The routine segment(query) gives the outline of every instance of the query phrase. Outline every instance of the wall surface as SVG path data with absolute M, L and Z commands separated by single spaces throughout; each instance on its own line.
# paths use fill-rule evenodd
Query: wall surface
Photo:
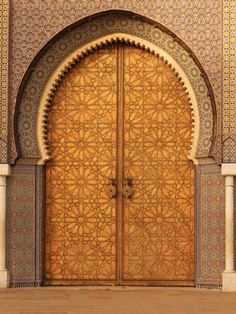
M 12 167 L 12 175 L 8 178 L 7 205 L 8 203 L 7 220 L 7 268 L 10 272 L 11 280 L 11 286 L 36 286 L 41 285 L 43 268 L 43 254 L 41 242 L 43 237 L 41 233 L 41 226 L 43 218 L 42 198 L 43 194 L 41 181 L 43 177 L 42 167 L 29 165 L 17 165 Z
M 8 193 L 7 197 L 8 203 L 8 235 L 7 233 L 8 245 L 7 249 L 8 255 L 8 268 L 11 274 L 11 283 L 13 284 L 19 281 L 27 283 L 27 284 L 35 282 L 35 264 L 34 262 L 35 258 L 34 254 L 36 245 L 35 240 L 35 197 L 36 199 L 35 190 L 35 166 L 15 166 L 12 170 L 12 174 L 8 180 Z
M 223 160 L 227 162 L 236 162 L 236 109 L 235 105 L 236 91 L 236 82 L 235 78 L 236 68 L 235 56 L 236 48 L 235 32 L 236 28 L 236 0 L 145 0 L 141 1 L 111 0 L 56 0 L 41 0 L 37 1 L 23 0 L 0 0 L 0 23 L 2 23 L 0 30 L 0 114 L 0 162 L 5 163 L 9 155 L 9 162 L 14 163 L 17 155 L 14 138 L 14 112 L 16 104 L 16 99 L 19 88 L 26 71 L 37 54 L 52 37 L 69 25 L 85 17 L 98 12 L 114 9 L 126 10 L 143 15 L 162 24 L 177 35 L 187 44 L 197 57 L 205 70 L 212 86 L 216 102 L 217 127 L 216 140 L 217 144 L 213 153 L 219 163 Z M 31 253 L 40 242 L 39 230 L 42 192 L 39 183 L 42 178 L 42 173 L 32 166 L 17 166 L 13 167 L 13 175 L 8 181 L 8 262 L 11 272 L 12 285 L 25 284 L 32 285 L 39 284 L 42 277 L 40 273 L 42 269 L 40 256 Z M 198 254 L 196 258 L 197 273 L 196 283 L 201 286 L 214 285 L 221 285 L 221 273 L 224 267 L 224 181 L 220 173 L 220 167 L 215 165 L 198 166 L 197 175 L 198 179 L 197 212 L 197 238 Z M 10 30 L 9 87 L 8 84 L 8 35 L 9 1 L 10 3 Z M 221 135 L 223 136 L 224 144 L 222 157 Z M 9 125 L 7 121 L 7 114 L 9 110 Z M 10 141 L 7 144 L 7 134 Z M 21 232 L 26 227 L 27 232 Z M 8 102 L 8 90 L 10 91 Z
M 0 163 L 7 163 L 7 138 L 8 124 L 7 126 L 8 120 L 7 118 L 8 114 L 8 96 L 9 82 L 8 78 L 9 74 L 8 72 L 9 68 L 8 69 L 9 62 L 8 64 L 9 42 L 9 4 L 8 0 L 0 0 Z
M 217 107 L 218 131 L 216 150 L 216 157 L 220 162 L 221 156 L 221 145 L 220 141 L 221 127 L 222 87 L 222 19 L 223 9 L 221 0 L 179 0 L 181 1 L 171 0 L 142 1 L 106 0 L 101 1 L 95 0 L 91 1 L 59 0 L 55 1 L 49 0 L 34 1 L 20 0 L 11 0 L 11 44 L 10 48 L 11 52 L 10 75 L 10 110 L 11 114 L 10 121 L 10 129 L 13 130 L 13 116 L 17 92 L 25 72 L 33 59 L 42 47 L 55 35 L 69 25 L 86 16 L 102 11 L 116 9 L 132 11 L 153 19 L 162 24 L 182 39 L 192 50 L 196 55 L 203 66 L 208 75 L 214 91 Z M 12 132 L 10 132 L 11 136 L 11 147 L 10 152 L 12 162 L 16 156 Z
M 221 170 L 219 166 L 215 165 L 203 165 L 197 167 L 197 206 L 196 210 L 197 234 L 197 254 L 196 277 L 196 282 L 198 286 L 212 286 L 221 285 L 222 275 L 224 268 L 224 252 L 225 248 L 224 243 L 224 192 L 224 179 L 221 174 Z
M 224 109 L 223 114 L 223 162 L 236 163 L 236 0 L 224 0 L 224 31 L 223 33 L 224 45 L 223 49 L 224 53 L 223 57 L 224 71 L 223 84 L 224 88 L 223 101 L 224 105 L 223 106 Z

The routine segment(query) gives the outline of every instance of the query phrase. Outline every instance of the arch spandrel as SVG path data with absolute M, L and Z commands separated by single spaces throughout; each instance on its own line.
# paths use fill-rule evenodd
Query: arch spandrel
M 22 89 L 22 94 L 18 98 L 16 120 L 16 136 L 18 140 L 18 149 L 22 158 L 32 158 L 38 160 L 37 164 L 44 164 L 49 157 L 46 134 L 47 114 L 54 91 L 61 78 L 66 72 L 79 58 L 102 45 L 108 44 L 115 41 L 123 41 L 150 51 L 162 58 L 174 69 L 184 85 L 189 96 L 193 114 L 193 139 L 188 158 L 197 163 L 199 159 L 211 157 L 211 151 L 213 146 L 214 130 L 215 126 L 214 121 L 215 104 L 210 85 L 201 67 L 187 48 L 174 36 L 157 23 L 146 20 L 140 16 L 129 14 L 107 12 L 85 20 L 58 35 L 39 55 L 34 65 L 34 70 L 27 74 L 28 78 Z

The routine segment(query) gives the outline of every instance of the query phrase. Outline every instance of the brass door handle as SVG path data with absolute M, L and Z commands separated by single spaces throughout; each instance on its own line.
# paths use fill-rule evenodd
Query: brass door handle
M 132 197 L 134 193 L 133 188 L 133 180 L 134 179 L 128 178 L 126 180 L 125 178 L 123 190 L 122 193 L 123 191 L 123 196 L 126 198 L 130 198 Z
M 109 178 L 108 189 L 108 194 L 109 198 L 115 198 L 117 196 L 117 192 L 116 179 L 111 178 L 110 180 Z

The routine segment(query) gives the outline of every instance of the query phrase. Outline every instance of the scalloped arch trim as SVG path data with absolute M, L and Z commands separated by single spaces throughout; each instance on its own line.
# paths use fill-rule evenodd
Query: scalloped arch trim
M 104 36 L 91 42 L 88 44 L 81 47 L 65 58 L 52 75 L 45 88 L 40 102 L 37 125 L 37 131 L 38 143 L 41 157 L 37 164 L 44 164 L 50 157 L 47 136 L 47 131 L 48 113 L 50 109 L 50 103 L 58 85 L 62 79 L 73 65 L 83 56 L 104 45 L 116 42 L 124 42 L 141 48 L 161 58 L 171 67 L 178 77 L 184 87 L 188 96 L 192 114 L 192 141 L 188 158 L 196 164 L 198 160 L 195 158 L 198 144 L 200 123 L 197 99 L 192 86 L 188 78 L 183 70 L 175 60 L 161 48 L 145 40 L 135 36 L 123 33 L 117 33 Z
M 165 60 L 169 66 L 173 68 L 186 89 L 191 104 L 193 121 L 192 144 L 188 157 L 196 163 L 210 158 L 214 142 L 214 137 L 216 130 L 216 114 L 214 98 L 211 86 L 204 70 L 194 55 L 185 44 L 172 33 L 156 22 L 130 12 L 108 11 L 84 19 L 64 30 L 49 42 L 37 55 L 26 73 L 17 97 L 17 110 L 15 115 L 16 137 L 18 152 L 21 157 L 31 159 L 42 165 L 49 157 L 46 134 L 47 112 L 50 105 L 50 100 L 60 79 L 76 61 L 85 54 L 101 46 L 117 41 L 122 41 L 145 49 Z

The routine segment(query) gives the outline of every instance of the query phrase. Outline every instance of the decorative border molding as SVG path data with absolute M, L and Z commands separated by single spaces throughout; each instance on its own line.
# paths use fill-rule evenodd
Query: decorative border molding
M 6 164 L 0 164 L 0 176 L 10 176 L 11 172 L 11 168 L 10 165 Z
M 223 163 L 221 169 L 221 174 L 224 176 L 236 176 L 236 163 Z
M 38 115 L 39 105 L 43 96 L 43 92 L 47 89 L 49 80 L 53 77 L 54 73 L 64 64 L 67 58 L 87 45 L 94 42 L 101 42 L 101 38 L 109 36 L 114 38 L 115 34 L 122 34 L 121 39 L 125 36 L 130 42 L 130 38 L 138 38 L 138 43 L 141 47 L 143 42 L 147 43 L 147 47 L 155 47 L 151 51 L 161 51 L 170 58 L 171 58 L 181 71 L 187 78 L 194 92 L 197 101 L 193 103 L 198 104 L 198 111 L 195 110 L 195 121 L 200 121 L 199 125 L 195 125 L 195 129 L 199 127 L 199 131 L 198 144 L 196 139 L 198 132 L 194 133 L 194 142 L 192 150 L 196 152 L 195 158 L 204 158 L 211 157 L 216 126 L 215 106 L 214 99 L 211 87 L 205 73 L 200 64 L 186 45 L 173 34 L 157 23 L 143 18 L 143 17 L 130 13 L 116 12 L 104 12 L 104 13 L 87 18 L 65 30 L 59 34 L 50 42 L 46 45 L 33 62 L 22 83 L 22 87 L 18 95 L 17 103 L 18 113 L 15 117 L 16 133 L 16 137 L 18 140 L 18 149 L 21 153 L 21 157 L 42 160 L 41 151 L 39 150 L 38 141 Z M 42 111 L 40 117 L 44 119 Z M 197 117 L 197 112 L 199 112 L 199 120 Z M 41 137 L 41 142 L 46 140 Z
M 236 0 L 224 0 L 224 16 L 223 20 L 224 25 L 223 38 L 224 41 L 223 46 L 223 62 L 224 66 L 223 79 L 223 98 L 224 102 L 223 115 L 223 162 L 236 162 L 236 105 L 235 107 L 236 99 L 236 33 Z
M 1 23 L 0 30 L 0 163 L 7 163 L 7 146 L 8 124 L 8 82 L 8 63 L 9 41 L 9 0 L 0 0 L 0 19 Z
M 123 33 L 113 34 L 107 35 L 92 42 L 80 48 L 67 57 L 56 70 L 50 78 L 44 91 L 40 102 L 39 109 L 37 127 L 37 132 L 38 142 L 41 158 L 38 162 L 38 164 L 43 164 L 50 159 L 50 156 L 48 144 L 47 133 L 48 113 L 50 109 L 50 103 L 55 91 L 61 80 L 76 62 L 85 55 L 105 45 L 116 42 L 124 42 L 143 49 L 163 59 L 173 70 L 180 81 L 186 90 L 186 94 L 188 95 L 190 103 L 192 115 L 192 141 L 188 158 L 196 164 L 199 162 L 195 159 L 199 137 L 200 123 L 197 99 L 192 86 L 187 76 L 177 62 L 168 54 L 165 51 L 149 42 L 136 36 Z

